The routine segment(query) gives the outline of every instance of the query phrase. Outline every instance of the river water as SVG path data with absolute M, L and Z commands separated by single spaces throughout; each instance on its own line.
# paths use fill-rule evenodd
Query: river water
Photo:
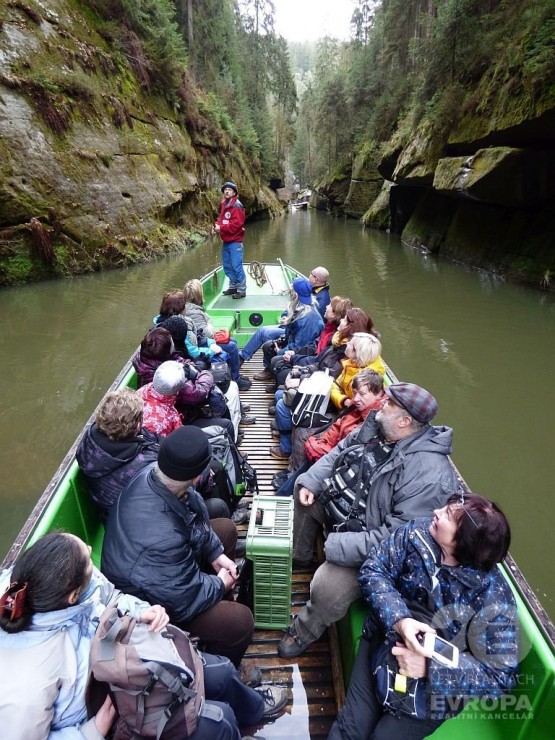
M 400 379 L 418 383 L 433 392 L 441 407 L 436 422 L 454 427 L 454 460 L 472 489 L 499 502 L 509 517 L 513 530 L 512 553 L 551 617 L 555 617 L 555 571 L 552 565 L 555 519 L 555 507 L 552 501 L 555 466 L 555 389 L 552 366 L 555 356 L 555 301 L 552 296 L 505 283 L 486 273 L 421 254 L 401 244 L 399 237 L 362 229 L 357 222 L 339 220 L 309 211 L 294 213 L 274 221 L 253 223 L 247 229 L 246 260 L 274 261 L 278 256 L 307 273 L 319 263 L 330 269 L 332 294 L 348 296 L 370 313 L 381 332 L 385 358 Z M 0 525 L 0 556 L 5 552 L 88 417 L 149 326 L 165 290 L 182 287 L 186 279 L 204 274 L 219 263 L 219 243 L 212 239 L 192 252 L 146 265 L 118 271 L 0 291 L 0 347 L 3 375 L 0 415 L 0 497 L 4 505 Z

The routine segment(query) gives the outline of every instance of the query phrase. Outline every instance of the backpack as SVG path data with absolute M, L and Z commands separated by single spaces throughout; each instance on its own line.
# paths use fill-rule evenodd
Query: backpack
M 107 684 L 119 717 L 115 738 L 153 738 L 167 740 L 179 740 L 190 737 L 197 730 L 197 723 L 204 704 L 204 679 L 202 659 L 189 641 L 188 635 L 170 624 L 160 633 L 149 631 L 148 624 L 139 622 L 136 618 L 121 614 L 116 606 L 106 607 L 101 616 L 99 625 L 91 644 L 91 658 L 90 669 L 94 679 Z
M 217 360 L 213 359 L 209 369 L 213 376 L 215 385 L 225 394 L 229 388 L 232 379 L 231 376 L 231 372 L 227 362 L 218 361 L 221 355 L 219 355 Z
M 231 490 L 231 503 L 226 502 L 230 507 L 231 512 L 235 511 L 239 501 L 247 491 L 251 492 L 258 491 L 257 474 L 254 468 L 245 460 L 227 434 L 220 426 L 209 426 L 202 429 L 209 439 L 212 449 L 212 454 L 221 464 L 228 477 Z

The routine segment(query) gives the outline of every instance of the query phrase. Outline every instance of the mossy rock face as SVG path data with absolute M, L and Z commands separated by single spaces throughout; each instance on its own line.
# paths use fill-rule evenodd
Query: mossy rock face
M 444 158 L 439 161 L 435 173 L 433 186 L 436 190 L 445 194 L 468 197 L 484 202 L 509 207 L 537 206 L 547 202 L 555 193 L 551 172 L 555 159 L 553 153 L 501 147 L 480 150 L 471 157 Z
M 312 192 L 309 205 L 318 210 L 325 210 L 332 211 L 342 207 L 348 194 L 351 182 L 350 173 L 349 175 L 339 176 L 321 182 L 316 185 Z
M 182 241 L 165 234 L 163 226 L 185 228 L 191 233 L 207 233 L 216 217 L 221 196 L 220 185 L 229 178 L 237 182 L 248 214 L 275 215 L 283 211 L 277 197 L 263 181 L 253 160 L 201 109 L 192 86 L 187 109 L 170 103 L 172 96 L 141 85 L 120 46 L 106 43 L 110 23 L 76 0 L 52 0 L 33 9 L 38 21 L 17 2 L 10 6 L 12 23 L 3 23 L 0 70 L 0 229 L 4 234 L 14 226 L 24 230 L 34 217 L 44 224 L 55 224 L 54 264 L 49 273 L 39 264 L 29 267 L 25 261 L 30 247 L 10 264 L 15 248 L 0 254 L 0 280 L 3 284 L 38 279 L 42 276 L 64 275 L 136 262 L 175 249 Z
M 402 232 L 402 238 L 406 243 L 419 248 L 424 248 L 432 252 L 439 252 L 457 206 L 456 202 L 440 194 L 430 190 L 423 196 Z
M 390 210 L 390 198 L 391 182 L 384 182 L 380 191 L 370 208 L 363 214 L 362 221 L 365 226 L 381 230 L 387 230 L 390 226 L 391 217 Z
M 409 143 L 402 151 L 397 159 L 395 168 L 392 175 L 392 179 L 396 184 L 414 186 L 421 186 L 432 185 L 437 161 L 443 153 L 442 145 L 427 124 L 422 124 Z

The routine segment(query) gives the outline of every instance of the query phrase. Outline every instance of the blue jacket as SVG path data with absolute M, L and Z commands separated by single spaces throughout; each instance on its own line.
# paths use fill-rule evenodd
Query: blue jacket
M 318 287 L 312 289 L 312 293 L 316 300 L 318 305 L 318 310 L 323 320 L 326 308 L 330 302 L 329 285 L 326 284 L 325 286 Z
M 186 623 L 221 600 L 225 592 L 224 582 L 215 574 L 211 575 L 202 572 L 199 565 L 200 561 L 212 562 L 223 553 L 223 546 L 210 526 L 208 512 L 200 494 L 190 488 L 185 499 L 180 500 L 165 487 L 154 474 L 155 465 L 149 465 L 134 478 L 112 508 L 107 522 L 100 569 L 121 590 L 165 607 L 173 622 Z
M 428 681 L 431 694 L 440 697 L 434 708 L 450 710 L 444 696 L 499 696 L 510 691 L 516 682 L 518 662 L 518 638 L 516 605 L 510 586 L 496 565 L 489 573 L 466 566 L 441 566 L 441 549 L 429 533 L 431 518 L 415 519 L 396 530 L 390 537 L 374 548 L 360 569 L 359 582 L 363 596 L 370 605 L 370 613 L 363 632 L 370 639 L 377 631 L 387 635 L 398 620 L 412 616 L 407 601 L 420 621 L 427 621 L 418 616 L 420 606 L 425 611 L 431 608 L 435 616 L 431 623 L 441 637 L 457 645 L 460 652 L 459 665 L 456 669 L 445 667 L 434 661 L 429 660 Z M 439 583 L 434 589 L 432 583 L 434 572 Z
M 285 325 L 285 333 L 288 344 L 277 353 L 283 355 L 286 351 L 299 349 L 308 345 L 315 344 L 324 326 L 324 322 L 318 311 L 314 304 L 311 309 L 298 318 Z

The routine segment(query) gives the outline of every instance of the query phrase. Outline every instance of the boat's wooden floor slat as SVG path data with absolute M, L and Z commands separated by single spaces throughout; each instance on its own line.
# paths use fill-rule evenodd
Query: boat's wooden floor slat
M 244 658 L 245 662 L 254 661 L 262 672 L 263 681 L 275 683 L 288 687 L 289 701 L 285 714 L 270 722 L 254 727 L 242 728 L 242 733 L 267 740 L 281 738 L 289 740 L 326 738 L 337 713 L 337 699 L 334 687 L 332 652 L 329 637 L 327 633 L 307 650 L 305 654 L 294 659 L 281 659 L 277 652 L 278 643 L 284 635 L 283 631 L 256 629 L 253 640 Z M 269 453 L 269 447 L 280 443 L 272 436 L 270 424 L 274 417 L 268 416 L 267 407 L 274 399 L 273 395 L 265 392 L 266 382 L 253 380 L 250 390 L 241 393 L 241 400 L 251 406 L 249 414 L 257 417 L 257 424 L 240 427 L 245 437 L 240 449 L 244 453 L 248 453 L 248 461 L 257 471 L 260 493 L 275 494 L 271 481 L 274 473 L 287 468 L 287 462 L 273 457 Z M 312 573 L 294 571 L 292 585 L 292 615 L 296 613 L 308 599 Z M 254 359 L 242 366 L 241 373 L 250 378 L 262 369 L 261 356 L 258 352 Z M 238 526 L 240 538 L 246 536 L 248 523 Z

